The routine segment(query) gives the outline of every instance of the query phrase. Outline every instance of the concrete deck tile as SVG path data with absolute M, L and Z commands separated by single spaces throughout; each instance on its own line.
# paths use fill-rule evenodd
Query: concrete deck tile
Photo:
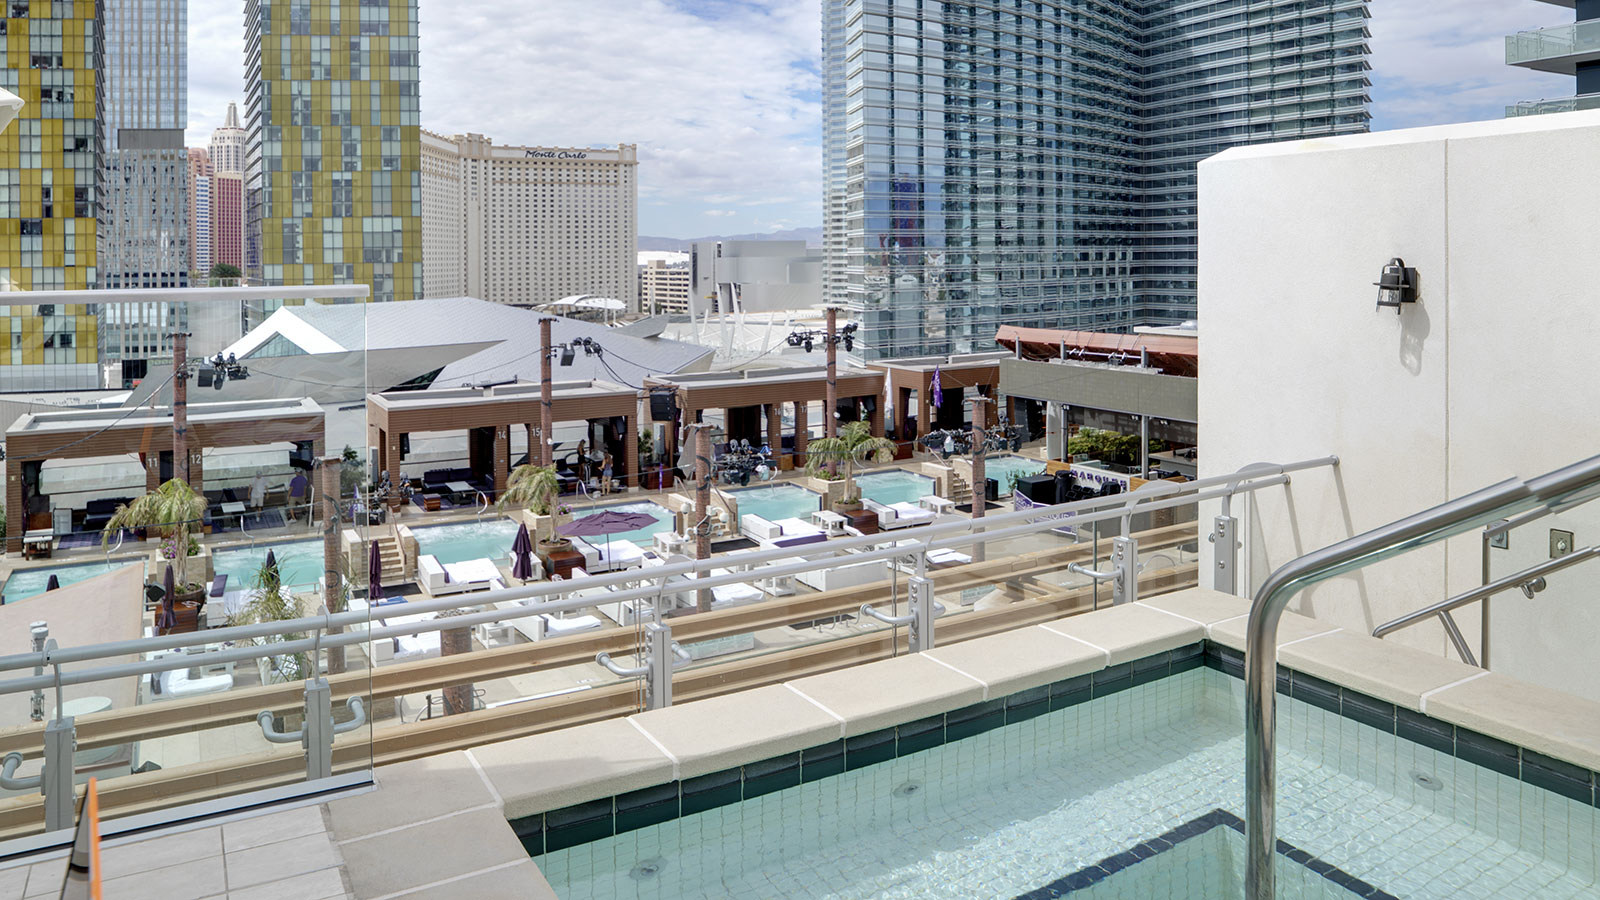
M 1205 630 L 1200 626 L 1156 610 L 1133 604 L 1125 604 L 1046 623 L 1045 628 L 1081 640 L 1109 652 L 1108 665 L 1115 665 L 1197 642 L 1205 637 Z
M 844 735 L 853 736 L 945 712 L 983 701 L 984 689 L 981 683 L 919 654 L 909 654 L 897 658 L 859 665 L 790 682 L 790 686 L 845 719 Z
M 1421 695 L 1456 682 L 1482 671 L 1457 661 L 1348 631 L 1340 631 L 1301 641 L 1280 649 L 1279 662 L 1296 670 L 1416 711 L 1421 711 Z
M 379 790 L 328 802 L 334 837 L 344 840 L 495 802 L 493 796 L 464 752 L 457 751 L 378 768 L 376 775 Z
M 340 868 L 328 868 L 232 891 L 228 895 L 228 900 L 329 900 L 346 896 L 347 890 Z
M 557 900 L 557 895 L 531 860 L 526 860 L 516 865 L 482 873 L 462 880 L 439 885 L 404 895 L 404 900 L 452 900 L 469 897 L 473 900 Z
M 224 824 L 222 828 L 224 849 L 228 852 L 234 852 L 327 830 L 323 809 L 318 805 L 264 815 Z
M 677 760 L 677 778 L 690 778 L 837 740 L 842 736 L 838 719 L 779 684 L 640 713 L 631 719 Z
M 526 851 L 498 810 L 483 809 L 340 844 L 353 891 L 360 898 L 380 897 L 488 869 L 506 863 L 528 861 Z M 469 893 L 458 892 L 439 896 L 474 896 Z
M 143 840 L 102 848 L 101 859 L 107 879 L 115 878 L 192 861 L 202 857 L 220 856 L 223 852 L 220 827 L 210 827 L 192 831 L 179 833 L 159 840 Z
M 504 816 L 511 819 L 673 781 L 673 762 L 658 747 L 624 719 L 612 719 L 474 748 L 468 752 L 475 758 L 504 802 Z
M 1525 683 L 1500 674 L 1491 673 L 1430 695 L 1425 702 L 1427 714 L 1534 751 L 1593 770 L 1600 770 L 1600 704 L 1560 692 Z
M 937 647 L 924 654 L 983 682 L 986 686 L 985 699 L 991 699 L 1094 671 L 1105 666 L 1105 655 L 1084 644 L 1043 628 L 1029 627 Z
M 24 896 L 29 876 L 30 866 L 20 865 L 14 867 L 0 870 L 0 900 L 21 900 Z
M 227 874 L 227 886 L 230 891 L 281 880 L 293 876 L 339 866 L 341 860 L 330 835 L 324 832 L 313 834 L 226 854 Z
M 219 855 L 195 859 L 168 867 L 143 871 L 122 877 L 108 879 L 103 882 L 104 896 L 118 900 L 197 900 L 217 894 L 225 889 L 223 858 Z M 56 889 L 59 893 L 59 882 Z

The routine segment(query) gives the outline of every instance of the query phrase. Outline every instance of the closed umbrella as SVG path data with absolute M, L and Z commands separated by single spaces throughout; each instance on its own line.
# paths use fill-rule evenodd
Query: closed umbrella
M 930 388 L 932 402 L 935 407 L 942 406 L 942 378 L 940 368 L 936 366 L 932 378 Z M 931 430 L 926 426 L 923 430 Z
M 265 562 L 268 567 L 276 569 L 277 563 L 274 550 L 269 549 L 266 556 Z
M 373 540 L 370 547 L 369 558 L 369 578 L 368 599 L 369 603 L 374 603 L 385 597 L 381 579 L 382 562 L 380 548 L 377 540 Z
M 50 591 L 58 589 L 60 586 L 59 580 L 57 574 L 51 574 L 47 582 L 46 591 Z
M 533 577 L 532 542 L 525 522 L 520 524 L 512 546 L 513 560 L 512 575 L 525 583 Z
M 176 594 L 175 574 L 172 566 L 169 562 L 166 567 L 163 579 L 163 600 L 157 616 L 159 630 L 163 633 L 168 633 L 176 627 L 177 621 L 175 608 Z

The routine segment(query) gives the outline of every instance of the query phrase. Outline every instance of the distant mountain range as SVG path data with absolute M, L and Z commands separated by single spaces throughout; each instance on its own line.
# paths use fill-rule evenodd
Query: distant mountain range
M 815 227 L 790 229 L 771 232 L 731 235 L 716 235 L 684 239 L 640 235 L 637 240 L 637 249 L 641 251 L 688 251 L 692 243 L 699 241 L 788 240 L 789 241 L 804 240 L 809 247 L 822 247 L 823 228 Z

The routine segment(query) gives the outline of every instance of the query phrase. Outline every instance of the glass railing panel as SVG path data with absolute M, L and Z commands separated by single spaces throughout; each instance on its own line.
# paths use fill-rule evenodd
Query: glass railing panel
M 370 696 L 371 679 L 360 656 L 295 645 L 315 632 L 306 627 L 267 637 L 242 635 L 228 629 L 362 606 L 370 540 L 378 536 L 368 518 L 366 317 L 365 288 L 260 289 L 229 287 L 172 291 L 13 292 L 2 310 L 15 321 L 8 389 L 37 391 L 28 404 L 6 404 L 5 560 L 0 565 L 0 655 L 17 663 L 0 670 L 0 683 L 32 677 L 32 665 L 14 659 L 49 644 L 63 653 L 115 643 L 64 664 L 62 673 L 87 680 L 63 691 L 79 727 L 78 768 L 104 778 L 103 803 L 109 820 L 134 813 L 174 814 L 183 804 L 237 797 L 267 786 L 290 795 L 330 770 L 307 768 L 299 742 L 272 743 L 257 716 L 283 729 L 304 713 L 307 679 L 327 677 L 337 722 L 349 716 L 346 700 Z M 19 772 L 40 765 L 43 729 L 56 710 L 50 693 L 37 719 L 31 690 L 0 690 L 0 734 L 24 755 Z M 365 716 L 359 726 L 339 728 L 339 772 L 371 771 L 371 723 Z M 36 790 L 8 791 L 20 808 L 43 801 Z M 286 652 L 251 654 L 256 647 L 286 642 Z M 308 327 L 327 337 L 307 350 Z M 110 665 L 118 674 L 93 677 Z
M 1506 37 L 1506 63 L 1514 65 L 1600 51 L 1600 22 L 1580 22 L 1571 24 L 1515 34 Z
M 1521 101 L 1515 105 L 1506 107 L 1506 115 L 1510 117 L 1574 111 L 1600 108 L 1600 92 L 1580 95 L 1574 97 L 1532 101 Z

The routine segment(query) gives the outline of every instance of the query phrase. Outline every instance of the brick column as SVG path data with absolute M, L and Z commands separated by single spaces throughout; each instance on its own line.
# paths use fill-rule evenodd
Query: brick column
M 526 423 L 524 426 L 526 443 L 528 455 L 528 464 L 533 465 L 539 465 L 538 446 L 536 433 L 538 427 L 533 423 Z
M 795 430 L 794 453 L 794 464 L 797 468 L 804 465 L 806 460 L 806 450 L 808 442 L 808 403 L 804 401 L 795 401 Z
M 203 494 L 204 490 L 204 481 L 202 449 L 191 443 L 189 447 L 188 482 L 196 493 Z
M 144 466 L 146 475 L 145 484 L 147 493 L 156 491 L 160 485 L 160 451 L 155 451 L 145 455 Z
M 620 482 L 623 491 L 641 489 L 643 485 L 640 469 L 638 438 L 638 415 L 624 416 L 624 428 L 623 432 L 625 473 Z
M 22 541 L 26 528 L 27 518 L 22 475 L 22 464 L 20 460 L 7 458 L 6 463 L 6 549 L 8 553 L 20 553 L 23 546 Z
M 339 537 L 340 461 L 339 457 L 329 457 L 322 460 L 321 481 L 323 520 L 322 525 L 324 568 L 324 602 L 330 613 L 342 612 L 344 607 L 343 584 L 345 575 L 341 557 Z M 327 670 L 330 675 L 346 671 L 344 647 L 328 647 L 327 652 Z M 343 628 L 329 627 L 328 634 L 340 633 Z
M 497 425 L 494 432 L 493 455 L 494 490 L 497 497 L 506 490 L 509 477 L 510 451 L 510 425 Z
M 882 397 L 874 398 L 873 408 L 868 418 L 871 434 L 875 437 L 884 437 L 885 431 L 885 421 Z
M 388 506 L 392 512 L 398 512 L 402 504 L 401 483 L 403 479 L 401 467 L 400 434 L 393 431 L 383 431 L 382 435 L 385 449 L 386 464 L 391 487 L 388 497 Z
M 781 405 L 776 403 L 766 405 L 766 442 L 770 449 L 773 462 L 781 471 L 781 460 L 783 455 L 781 439 Z

